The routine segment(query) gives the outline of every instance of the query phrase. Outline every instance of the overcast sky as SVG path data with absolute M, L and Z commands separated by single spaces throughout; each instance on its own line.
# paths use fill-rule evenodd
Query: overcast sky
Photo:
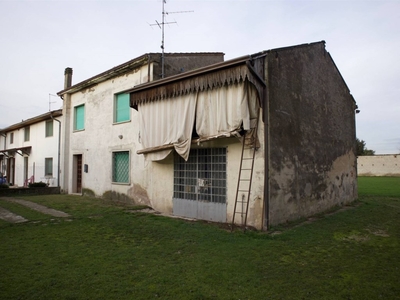
M 325 40 L 327 50 L 333 58 L 362 112 L 356 116 L 358 138 L 364 140 L 369 148 L 380 154 L 400 153 L 400 1 L 318 1 L 218 0 L 203 1 L 185 0 L 167 0 L 165 11 L 169 13 L 165 22 L 178 22 L 165 26 L 165 52 L 224 52 L 226 60 L 275 48 Z M 54 94 L 63 89 L 65 67 L 72 67 L 74 84 L 149 52 L 161 52 L 161 31 L 158 27 L 149 25 L 162 21 L 162 0 L 110 0 L 106 1 L 94 0 L 79 1 L 75 0 L 54 1 L 0 0 L 0 129 L 49 111 L 49 101 L 51 110 L 62 108 L 62 101 Z

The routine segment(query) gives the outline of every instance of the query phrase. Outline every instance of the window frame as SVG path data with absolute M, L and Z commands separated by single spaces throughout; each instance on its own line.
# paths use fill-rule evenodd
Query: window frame
M 45 123 L 45 137 L 53 137 L 54 133 L 54 122 L 51 118 L 51 120 L 47 120 Z M 48 132 L 48 124 L 51 124 L 51 136 Z
M 13 144 L 14 142 L 14 132 L 11 132 L 10 135 L 10 141 L 9 139 L 10 144 Z
M 114 95 L 114 99 L 113 116 L 113 124 L 119 124 L 132 121 L 131 120 L 131 110 L 129 104 L 129 94 L 127 93 L 119 93 Z M 118 120 L 119 116 L 119 105 L 127 105 L 127 107 L 122 107 L 122 109 L 127 108 L 128 108 L 128 115 L 126 119 L 126 117 L 121 120 Z M 122 104 L 119 103 L 123 101 L 127 101 L 127 103 L 120 103 Z M 124 96 L 124 98 L 118 98 L 122 96 Z
M 46 157 L 45 160 L 44 174 L 46 178 L 49 177 L 53 177 L 53 158 L 51 157 Z M 51 168 L 51 174 L 47 172 L 49 168 L 50 170 Z
M 74 107 L 74 117 L 73 130 L 76 131 L 81 131 L 85 130 L 85 104 L 81 104 Z M 82 122 L 82 127 L 80 126 L 78 126 L 78 110 L 79 110 L 82 109 L 82 114 L 81 118 L 82 118 L 81 124 Z
M 131 180 L 130 176 L 131 170 L 131 162 L 130 164 L 131 159 L 131 155 L 129 150 L 122 150 L 120 151 L 114 151 L 113 150 L 111 160 L 112 158 L 112 168 L 111 177 L 112 184 L 129 185 Z M 128 160 L 127 162 L 128 166 L 127 174 L 124 174 L 123 177 L 127 177 L 127 180 L 125 181 L 118 181 L 116 171 L 116 163 L 115 165 L 116 159 L 116 155 L 121 154 L 123 153 L 128 155 Z

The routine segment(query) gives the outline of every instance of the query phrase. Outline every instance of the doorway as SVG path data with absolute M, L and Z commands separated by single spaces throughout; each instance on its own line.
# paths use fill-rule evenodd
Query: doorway
M 73 176 L 72 189 L 73 193 L 82 193 L 82 154 L 78 154 L 73 156 Z

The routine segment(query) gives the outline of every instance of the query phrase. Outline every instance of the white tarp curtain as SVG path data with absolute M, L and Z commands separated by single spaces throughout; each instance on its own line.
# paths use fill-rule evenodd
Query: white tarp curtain
M 227 137 L 231 133 L 240 129 L 243 123 L 243 129 L 248 130 L 254 126 L 250 126 L 251 120 L 256 114 L 258 106 L 258 101 L 257 92 L 253 86 L 246 81 L 238 83 L 215 88 L 171 98 L 139 104 L 138 106 L 141 143 L 145 149 L 155 147 L 172 144 L 179 155 L 187 161 L 190 149 L 192 132 L 195 124 L 196 131 L 200 138 L 217 136 L 225 133 Z M 172 150 L 168 149 L 144 154 L 146 160 L 156 161 L 164 159 Z

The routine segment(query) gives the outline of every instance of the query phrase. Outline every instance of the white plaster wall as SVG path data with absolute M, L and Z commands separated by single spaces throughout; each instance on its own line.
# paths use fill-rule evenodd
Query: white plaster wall
M 396 155 L 385 155 L 363 156 L 358 156 L 357 160 L 358 176 L 400 176 L 400 154 Z
M 24 155 L 22 156 L 16 153 L 14 154 L 15 162 L 15 182 L 13 182 L 14 186 L 24 186 L 24 157 L 28 157 L 28 178 L 34 175 L 35 177 L 35 182 L 45 182 L 49 184 L 49 186 L 57 186 L 58 166 L 58 124 L 55 120 L 53 126 L 53 137 L 45 137 L 45 127 L 46 121 L 42 121 L 35 124 L 30 125 L 30 137 L 29 141 L 24 142 L 24 127 L 7 133 L 7 149 L 31 146 L 32 147 L 29 155 Z M 49 178 L 45 176 L 45 158 L 53 158 L 53 176 Z M 11 132 L 14 132 L 14 144 L 9 143 L 9 137 Z M 55 119 L 62 119 L 59 117 Z
M 83 91 L 72 94 L 70 98 L 70 108 L 65 116 L 70 125 L 68 129 L 70 137 L 64 157 L 67 161 L 66 165 L 69 179 L 66 189 L 69 193 L 73 192 L 73 155 L 82 154 L 82 164 L 88 164 L 88 172 L 82 174 L 82 188 L 92 190 L 97 196 L 101 196 L 106 192 L 114 192 L 132 196 L 135 185 L 147 189 L 143 176 L 144 164 L 143 157 L 136 154 L 137 150 L 142 148 L 139 142 L 138 115 L 136 110 L 131 109 L 131 121 L 117 124 L 113 123 L 114 95 L 147 81 L 148 73 L 148 66 L 146 65 L 127 74 L 101 83 Z M 130 151 L 130 184 L 112 184 L 112 151 Z M 85 103 L 85 129 L 81 131 L 73 131 L 74 115 L 74 107 Z M 66 108 L 69 103 L 65 103 Z

